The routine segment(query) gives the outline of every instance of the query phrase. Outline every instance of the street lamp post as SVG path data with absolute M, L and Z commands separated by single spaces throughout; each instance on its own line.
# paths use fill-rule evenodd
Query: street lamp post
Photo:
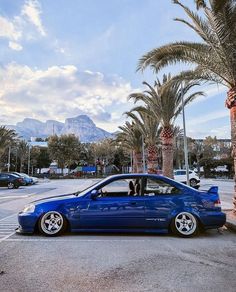
M 186 132 L 185 115 L 184 105 L 183 94 L 183 86 L 181 81 L 181 96 L 182 106 L 183 118 L 183 122 L 184 138 L 184 153 L 185 161 L 185 165 L 187 180 L 187 185 L 190 185 L 189 178 L 189 171 L 188 156 L 187 139 Z
M 28 157 L 28 176 L 30 173 L 30 146 L 29 144 Z
M 8 165 L 7 163 L 8 173 L 10 171 L 10 167 L 11 153 L 11 146 L 9 146 L 8 157 Z
M 144 142 L 144 138 L 142 134 L 142 153 L 143 167 L 143 172 L 144 174 L 146 169 L 145 168 L 145 155 Z

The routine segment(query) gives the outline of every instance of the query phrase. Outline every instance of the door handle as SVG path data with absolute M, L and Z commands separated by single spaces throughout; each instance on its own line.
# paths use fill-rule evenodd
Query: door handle
M 131 202 L 130 204 L 132 205 L 136 205 L 138 203 L 136 202 Z

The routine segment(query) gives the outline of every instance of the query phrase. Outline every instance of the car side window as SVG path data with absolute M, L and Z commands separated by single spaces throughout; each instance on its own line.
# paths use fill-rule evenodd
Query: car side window
M 133 196 L 140 195 L 140 185 L 138 180 L 137 179 L 129 178 L 127 179 L 122 179 L 113 181 L 110 183 L 104 186 L 100 189 L 98 190 L 99 194 L 98 198 L 99 197 L 120 197 Z
M 144 189 L 144 195 L 147 196 L 153 196 L 169 194 L 179 194 L 180 192 L 180 190 L 174 186 L 160 179 L 149 179 L 149 177 L 146 181 L 146 185 Z

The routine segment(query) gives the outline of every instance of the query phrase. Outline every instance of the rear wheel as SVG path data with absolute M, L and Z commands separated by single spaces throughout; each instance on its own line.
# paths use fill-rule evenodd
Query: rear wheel
M 9 189 L 13 189 L 15 186 L 13 182 L 9 182 L 7 186 L 8 188 Z
M 190 237 L 194 236 L 198 233 L 199 227 L 198 221 L 196 217 L 192 214 L 188 212 L 180 212 L 182 213 L 178 213 L 172 221 L 171 226 L 171 228 L 172 232 L 179 236 L 184 237 Z
M 54 211 L 50 211 L 41 216 L 38 223 L 39 231 L 43 234 L 49 236 L 56 236 L 61 234 L 66 230 L 67 224 L 66 220 L 63 215 L 58 212 Z
M 195 179 L 190 179 L 190 186 L 192 187 L 196 187 L 197 185 L 197 180 Z

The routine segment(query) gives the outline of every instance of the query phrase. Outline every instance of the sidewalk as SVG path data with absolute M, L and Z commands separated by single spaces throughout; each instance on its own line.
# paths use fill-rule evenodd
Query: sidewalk
M 233 213 L 233 211 L 227 211 L 229 210 L 225 211 L 223 210 L 226 214 L 226 222 L 225 226 L 229 229 L 234 230 L 232 231 L 236 231 L 236 213 Z

